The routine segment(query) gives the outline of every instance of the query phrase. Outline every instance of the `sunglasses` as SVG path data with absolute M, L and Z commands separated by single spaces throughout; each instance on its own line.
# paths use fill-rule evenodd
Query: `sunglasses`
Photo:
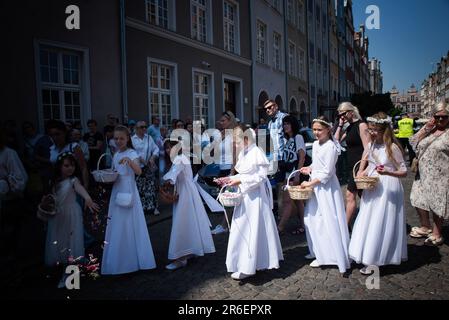
M 266 110 L 272 109 L 274 106 L 274 104 L 271 105 L 264 108 Z
M 346 116 L 349 111 L 348 111 L 341 113 L 338 115 L 340 118 Z
M 140 126 L 138 128 L 142 129 L 146 129 L 149 127 L 147 126 Z
M 449 117 L 449 115 L 442 115 L 438 116 L 436 115 L 434 116 L 433 116 L 435 120 L 443 121 L 448 119 Z

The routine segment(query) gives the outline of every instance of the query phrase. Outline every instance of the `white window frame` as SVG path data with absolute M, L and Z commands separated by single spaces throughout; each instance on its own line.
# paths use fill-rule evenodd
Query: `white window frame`
M 63 90 L 67 91 L 71 91 L 71 89 L 77 89 L 80 93 L 80 119 L 81 123 L 85 123 L 92 117 L 91 112 L 90 72 L 89 73 L 90 67 L 89 50 L 88 48 L 66 43 L 53 41 L 42 39 L 34 39 L 34 46 L 35 70 L 35 77 L 37 93 L 38 117 L 38 127 L 40 131 L 44 132 L 43 102 L 42 99 L 42 90 L 46 88 L 59 90 L 60 114 L 63 121 L 65 120 L 64 98 L 61 97 Z M 80 57 L 79 64 L 79 86 L 55 84 L 46 84 L 41 81 L 40 64 L 40 50 L 47 47 L 60 52 L 66 51 L 78 53 Z M 62 72 L 63 67 L 61 63 L 61 71 L 58 66 L 58 72 Z M 60 80 L 63 81 L 63 76 Z
M 205 4 L 204 8 L 203 5 L 198 3 L 199 0 L 190 0 L 190 17 L 191 39 L 204 43 L 213 44 L 213 32 L 212 11 L 212 0 L 205 0 Z M 198 38 L 199 34 L 199 29 L 197 30 L 197 34 L 194 34 L 194 31 L 192 22 L 193 18 L 192 12 L 194 6 L 198 6 L 205 10 L 205 20 L 206 18 L 205 25 L 205 39 L 204 41 Z M 200 22 L 197 19 L 196 23 Z M 198 14 L 198 7 L 196 12 Z
M 296 73 L 296 44 L 289 40 L 288 51 L 288 74 L 291 76 L 297 76 Z M 291 49 L 293 49 L 293 52 L 291 52 Z
M 277 11 L 280 13 L 282 12 L 281 9 L 281 0 L 273 0 L 273 2 L 272 7 Z
M 236 114 L 235 116 L 240 119 L 240 120 L 243 124 L 245 120 L 244 112 L 243 91 L 243 79 L 233 76 L 227 74 L 223 74 L 222 77 L 222 91 L 223 95 L 222 106 L 222 112 L 225 112 L 225 105 L 224 88 L 224 84 L 226 80 L 238 84 L 238 88 L 236 88 Z
M 175 63 L 154 58 L 148 56 L 147 61 L 147 86 L 146 90 L 148 97 L 148 104 L 147 108 L 148 112 L 148 118 L 151 118 L 152 114 L 151 105 L 151 94 L 152 92 L 150 75 L 151 73 L 151 64 L 165 65 L 171 68 L 172 75 L 171 82 L 172 83 L 170 95 L 172 104 L 171 107 L 171 118 L 179 118 L 179 102 L 178 98 L 179 94 L 178 87 L 178 65 Z M 158 117 L 159 115 L 161 122 L 161 126 L 164 125 L 169 127 L 172 123 L 163 124 L 162 119 L 160 111 Z M 157 92 L 162 92 L 158 90 Z
M 296 9 L 297 28 L 303 33 L 305 33 L 305 12 L 306 10 L 304 2 L 301 0 L 296 0 L 296 5 L 297 11 Z M 300 10 L 300 7 L 302 7 L 302 10 Z
M 286 3 L 287 9 L 287 21 L 290 25 L 295 26 L 296 26 L 297 21 L 296 20 L 296 13 L 294 0 L 287 0 L 287 5 Z
M 224 48 L 225 50 L 235 54 L 240 54 L 240 19 L 239 4 L 233 0 L 224 0 L 223 3 L 223 20 Z M 226 49 L 226 27 L 225 27 L 227 23 L 231 23 L 231 21 L 224 16 L 224 10 L 226 3 L 227 3 L 234 7 L 235 10 L 234 15 L 234 19 L 236 19 L 232 22 L 234 27 L 234 50 Z M 229 40 L 229 36 L 228 34 L 228 38 Z
M 267 26 L 263 21 L 258 19 L 256 23 L 256 60 L 257 62 L 262 64 L 266 64 L 268 60 L 266 47 L 267 49 Z M 259 35 L 259 26 L 263 27 L 264 34 L 262 39 Z M 261 58 L 259 54 L 260 50 L 260 48 L 263 54 L 263 60 L 259 59 Z M 261 48 L 260 46 L 262 40 L 263 41 L 263 45 Z
M 281 71 L 282 61 L 282 36 L 281 34 L 274 31 L 273 34 L 273 66 L 275 70 Z M 279 41 L 277 45 L 276 44 L 276 37 L 278 37 Z M 278 58 L 278 61 L 275 60 Z M 277 64 L 278 62 L 278 66 Z
M 161 28 L 166 29 L 173 31 L 176 31 L 176 1 L 174 0 L 166 0 L 167 2 L 167 28 L 166 28 L 160 24 L 159 14 L 159 10 L 157 10 L 156 15 L 156 17 L 157 23 L 155 24 L 150 23 L 149 10 L 150 0 L 145 0 L 145 8 L 146 22 L 152 25 L 155 25 Z M 163 0 L 161 0 L 154 0 L 158 3 Z M 159 7 L 159 5 L 156 6 Z
M 195 92 L 195 74 L 200 73 L 209 76 L 209 95 L 208 93 L 209 108 L 208 112 L 209 112 L 207 121 L 206 126 L 211 128 L 215 127 L 215 76 L 214 72 L 198 68 L 192 68 L 192 104 L 191 108 L 192 112 L 192 120 L 196 120 L 193 118 L 194 112 L 193 112 L 195 104 L 195 99 L 197 95 Z
M 299 79 L 304 80 L 305 82 L 306 78 L 305 79 L 306 72 L 306 65 L 305 58 L 306 60 L 305 50 L 304 50 L 300 47 L 298 47 L 298 75 Z M 302 57 L 301 55 L 302 52 Z

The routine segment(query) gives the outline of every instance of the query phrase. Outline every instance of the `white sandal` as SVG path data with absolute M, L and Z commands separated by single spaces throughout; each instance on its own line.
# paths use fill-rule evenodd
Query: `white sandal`
M 443 244 L 444 242 L 444 238 L 442 237 L 437 238 L 433 235 L 431 235 L 425 240 L 424 244 L 430 246 L 439 246 Z
M 429 237 L 432 233 L 432 229 L 427 228 L 423 227 L 416 227 L 416 226 L 412 228 L 410 233 L 409 235 L 414 238 L 420 238 Z

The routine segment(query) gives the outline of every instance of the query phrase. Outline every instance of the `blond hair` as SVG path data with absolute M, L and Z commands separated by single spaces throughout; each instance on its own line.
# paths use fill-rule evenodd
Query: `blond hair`
M 354 114 L 354 118 L 358 120 L 362 120 L 362 118 L 360 114 L 359 109 L 350 102 L 341 102 L 337 110 L 339 114 L 340 113 L 345 111 L 349 112 L 353 112 Z
M 391 125 L 388 121 L 381 121 L 388 119 L 388 115 L 384 112 L 380 112 L 368 118 L 371 119 L 378 120 L 375 122 L 369 122 L 376 126 L 384 131 L 383 137 L 384 145 L 385 143 L 388 158 L 394 163 L 397 168 L 400 164 L 395 160 L 393 153 L 393 144 L 400 150 L 403 155 L 404 153 L 403 149 L 400 143 L 396 138 L 393 132 L 393 129 Z
M 438 103 L 432 108 L 432 115 L 434 115 L 439 112 L 446 112 L 444 113 L 449 114 L 449 108 L 446 104 L 445 101 L 442 101 Z

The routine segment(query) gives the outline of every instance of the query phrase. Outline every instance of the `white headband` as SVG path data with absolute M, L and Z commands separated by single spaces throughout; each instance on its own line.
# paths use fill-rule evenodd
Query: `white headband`
M 380 124 L 390 124 L 392 123 L 391 120 L 387 118 L 388 119 L 377 119 L 372 117 L 368 117 L 366 120 L 371 123 Z
M 334 125 L 332 124 L 327 122 L 321 119 L 313 119 L 312 123 L 318 122 L 325 125 L 329 127 L 331 127 Z

